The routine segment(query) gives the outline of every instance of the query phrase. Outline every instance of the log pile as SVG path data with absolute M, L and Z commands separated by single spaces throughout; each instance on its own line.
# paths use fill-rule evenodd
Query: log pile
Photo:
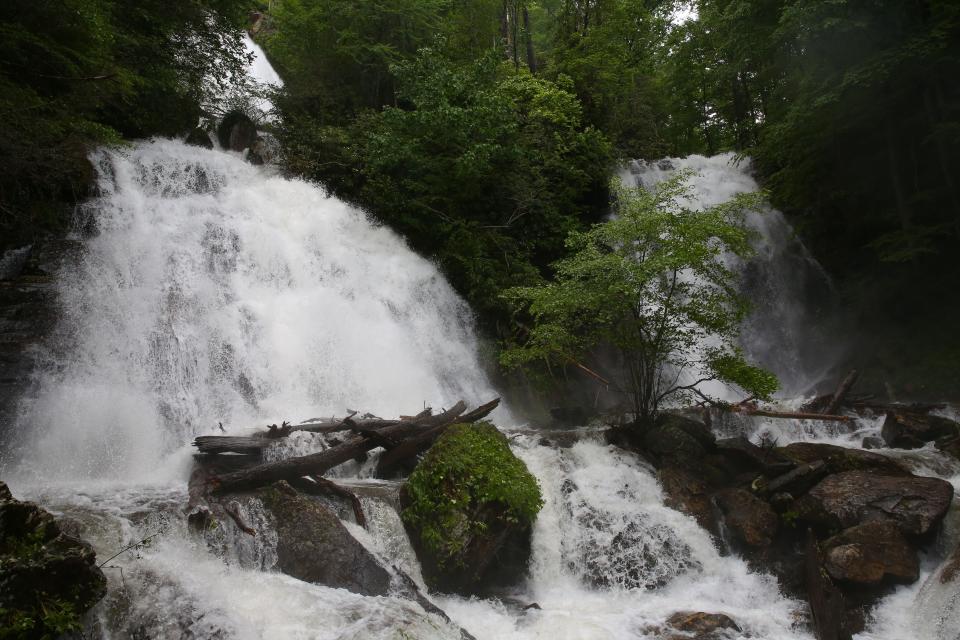
M 331 491 L 320 479 L 324 473 L 341 464 L 364 455 L 379 446 L 385 449 L 378 463 L 376 475 L 381 478 L 390 477 L 428 448 L 450 425 L 478 421 L 489 415 L 500 403 L 498 398 L 467 412 L 463 400 L 449 409 L 435 415 L 428 409 L 414 416 L 405 416 L 395 420 L 387 420 L 375 417 L 356 418 L 354 413 L 344 418 L 310 422 L 299 425 L 282 425 L 247 437 L 231 436 L 200 436 L 193 443 L 204 457 L 237 458 L 221 454 L 238 454 L 254 461 L 243 468 L 209 475 L 207 489 L 217 494 L 256 488 L 281 480 L 300 484 L 305 477 Z M 353 435 L 321 452 L 264 463 L 260 458 L 264 448 L 295 431 L 304 431 L 327 434 L 341 432 Z

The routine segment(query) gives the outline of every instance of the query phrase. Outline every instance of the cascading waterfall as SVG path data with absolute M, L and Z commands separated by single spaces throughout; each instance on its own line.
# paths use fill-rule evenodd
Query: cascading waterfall
M 666 507 L 654 472 L 635 458 L 603 443 L 599 431 L 583 428 L 571 447 L 545 443 L 540 434 L 517 428 L 506 410 L 497 417 L 516 451 L 540 481 L 546 503 L 534 527 L 532 564 L 526 582 L 500 599 L 435 598 L 456 624 L 446 622 L 403 597 L 367 597 L 298 581 L 275 571 L 276 538 L 266 514 L 250 503 L 241 516 L 263 533 L 253 538 L 230 530 L 218 541 L 219 557 L 188 533 L 183 513 L 190 436 L 277 420 L 340 414 L 349 407 L 391 416 L 420 407 L 487 400 L 495 393 L 482 370 L 469 310 L 430 263 L 412 253 L 396 235 L 309 184 L 283 178 L 270 168 L 250 166 L 237 154 L 158 140 L 95 153 L 100 195 L 84 208 L 91 222 L 78 256 L 58 276 L 61 321 L 41 360 L 36 393 L 21 401 L 18 447 L 1 462 L 15 492 L 41 502 L 89 539 L 102 559 L 149 535 L 148 542 L 107 564 L 112 592 L 94 611 L 99 636 L 270 639 L 456 639 L 461 625 L 481 640 L 504 638 L 566 640 L 658 638 L 657 627 L 676 610 L 726 613 L 742 627 L 729 638 L 807 639 L 804 604 L 782 596 L 774 578 L 751 570 L 738 557 L 722 554 L 692 518 Z M 744 266 L 760 315 L 743 333 L 752 354 L 778 373 L 790 392 L 805 389 L 823 362 L 802 352 L 811 341 L 803 273 L 821 278 L 777 211 L 750 217 L 763 242 L 757 264 Z M 917 585 L 899 589 L 879 606 L 862 640 L 893 640 L 921 628 L 927 638 L 956 640 L 957 595 L 940 586 L 932 558 Z M 394 505 L 395 485 L 368 479 L 370 467 L 344 466 L 337 473 L 361 495 L 370 530 L 347 526 L 374 553 L 420 581 L 419 567 Z M 720 156 L 633 167 L 635 178 L 648 187 L 678 168 L 697 168 L 695 204 L 708 206 L 757 187 L 741 165 Z M 850 445 L 879 429 L 879 421 L 854 434 L 749 420 L 716 426 L 757 439 L 772 434 L 783 440 L 824 439 Z M 917 472 L 950 476 L 960 489 L 960 474 L 933 451 L 906 452 Z M 316 440 L 302 433 L 274 447 L 270 458 L 312 451 Z M 944 549 L 956 541 L 956 511 L 945 535 Z M 260 53 L 260 75 L 273 73 Z
M 153 141 L 95 154 L 101 196 L 87 206 L 95 219 L 96 235 L 87 239 L 75 265 L 59 276 L 60 330 L 51 346 L 54 365 L 41 373 L 39 397 L 25 405 L 21 423 L 34 443 L 22 465 L 45 478 L 129 477 L 158 469 L 162 455 L 184 446 L 194 434 L 210 432 L 218 424 L 244 426 L 286 418 L 341 414 L 348 405 L 390 416 L 428 406 L 448 406 L 461 397 L 473 403 L 493 395 L 478 363 L 470 313 L 432 264 L 412 253 L 396 235 L 309 184 L 284 179 L 244 162 L 238 155 L 189 147 L 174 141 Z
M 840 341 L 828 337 L 838 319 L 832 306 L 834 296 L 829 279 L 796 236 L 781 212 L 770 209 L 748 212 L 746 223 L 756 234 L 756 256 L 747 263 L 739 266 L 743 278 L 742 291 L 751 302 L 753 308 L 742 328 L 741 341 L 745 350 L 752 360 L 778 374 L 781 384 L 781 395 L 786 398 L 808 393 L 812 385 L 820 381 L 842 354 Z M 658 183 L 681 172 L 687 173 L 691 196 L 683 205 L 696 210 L 725 203 L 736 195 L 758 191 L 760 185 L 750 176 L 750 158 L 739 158 L 731 152 L 709 157 L 694 155 L 684 158 L 669 158 L 654 162 L 633 161 L 620 175 L 624 183 L 651 189 Z

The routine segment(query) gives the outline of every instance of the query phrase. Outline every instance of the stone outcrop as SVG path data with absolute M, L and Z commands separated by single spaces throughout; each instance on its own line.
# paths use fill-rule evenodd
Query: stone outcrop
M 714 499 L 721 513 L 732 543 L 738 547 L 764 548 L 771 545 L 778 529 L 779 518 L 768 503 L 744 489 L 725 489 L 716 493 Z
M 890 520 L 896 522 L 902 532 L 909 535 L 922 536 L 932 531 L 941 521 L 949 508 L 953 495 L 953 486 L 938 478 L 920 477 L 884 476 L 864 471 L 848 471 L 828 476 L 815 487 L 808 494 L 839 527 L 846 528 L 874 520 Z
M 897 410 L 898 411 L 887 411 L 882 428 L 881 435 L 887 446 L 908 449 L 920 448 L 927 443 L 942 439 L 948 439 L 960 436 L 960 425 L 953 420 L 932 414 Z
M 402 518 L 421 563 L 425 581 L 432 589 L 469 594 L 482 592 L 488 587 L 499 584 L 514 584 L 524 576 L 529 559 L 531 525 L 542 504 L 539 486 L 522 461 L 513 454 L 505 437 L 491 423 L 455 424 L 443 434 L 418 464 L 401 492 Z
M 876 520 L 847 529 L 823 542 L 821 546 L 824 556 L 824 567 L 833 579 L 870 586 L 879 586 L 886 583 L 911 584 L 919 578 L 919 563 L 916 552 L 894 521 Z
M 107 580 L 95 562 L 95 552 L 87 543 L 63 532 L 51 514 L 35 504 L 14 499 L 6 485 L 0 482 L 0 629 L 11 631 L 10 637 L 21 639 L 56 637 L 69 632 L 80 631 L 82 615 L 105 595 Z

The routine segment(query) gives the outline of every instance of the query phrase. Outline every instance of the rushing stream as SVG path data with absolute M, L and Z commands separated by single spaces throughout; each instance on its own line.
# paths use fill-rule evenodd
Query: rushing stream
M 506 638 L 564 640 L 658 638 L 656 627 L 676 611 L 722 612 L 742 625 L 729 638 L 808 639 L 806 604 L 782 596 L 775 578 L 751 571 L 739 557 L 722 552 L 692 518 L 666 507 L 653 471 L 637 459 L 603 443 L 598 430 L 583 427 L 571 447 L 551 445 L 504 409 L 494 416 L 542 486 L 546 505 L 536 521 L 529 578 L 514 592 L 496 600 L 432 597 L 454 619 L 451 625 L 402 597 L 367 597 L 298 581 L 274 570 L 276 536 L 257 512 L 245 515 L 264 532 L 253 540 L 238 533 L 219 558 L 188 533 L 183 513 L 192 436 L 277 421 L 341 414 L 351 408 L 390 416 L 464 399 L 473 404 L 497 395 L 484 372 L 470 312 L 431 263 L 413 253 L 399 237 L 316 187 L 246 163 L 240 154 L 157 139 L 95 154 L 100 196 L 86 206 L 96 231 L 83 237 L 81 253 L 58 275 L 60 324 L 40 357 L 36 390 L 21 402 L 15 442 L 0 470 L 15 494 L 39 501 L 88 538 L 103 559 L 150 535 L 150 542 L 109 561 L 110 594 L 93 612 L 103 638 L 225 638 L 276 639 L 459 638 L 458 624 L 481 640 Z M 820 374 L 822 338 L 803 291 L 827 285 L 778 212 L 755 219 L 762 240 L 759 263 L 744 267 L 763 308 L 744 332 L 748 349 L 780 375 L 791 393 L 801 394 Z M 937 564 L 956 540 L 960 523 L 954 510 L 916 585 L 900 588 L 877 608 L 861 640 L 956 640 L 960 623 L 960 596 L 936 580 Z M 420 580 L 417 561 L 384 484 L 367 479 L 367 469 L 354 466 L 340 476 L 360 488 L 371 531 L 348 526 L 375 553 Z M 697 203 L 708 205 L 755 186 L 745 166 L 721 155 L 632 168 L 639 183 L 650 185 L 674 168 L 694 168 Z M 864 420 L 855 433 L 825 424 L 743 419 L 714 425 L 719 432 L 788 441 L 817 439 L 852 446 L 879 430 L 879 421 Z M 960 490 L 960 468 L 932 449 L 898 453 L 920 474 L 945 476 Z M 310 448 L 306 435 L 292 445 Z

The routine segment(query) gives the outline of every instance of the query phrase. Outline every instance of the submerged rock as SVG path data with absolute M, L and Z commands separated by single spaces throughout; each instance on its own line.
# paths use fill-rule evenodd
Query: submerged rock
M 489 423 L 453 425 L 441 436 L 417 466 L 402 492 L 402 517 L 422 565 L 424 580 L 434 589 L 464 593 L 475 593 L 492 584 L 507 584 L 519 580 L 526 571 L 530 550 L 530 527 L 542 504 L 539 486 L 522 461 L 512 453 L 505 436 Z
M 836 580 L 877 587 L 883 583 L 896 583 L 909 584 L 915 582 L 919 575 L 919 563 L 916 552 L 901 532 L 897 523 L 890 521 L 873 521 L 847 529 L 823 542 L 820 546 L 824 556 L 824 568 Z
M 57 637 L 63 634 L 80 630 L 82 615 L 105 595 L 107 580 L 95 562 L 95 552 L 87 543 L 62 532 L 52 515 L 35 504 L 14 499 L 5 484 L 0 481 L 0 637 L 20 639 Z
M 949 508 L 953 495 L 953 486 L 941 479 L 926 477 L 883 476 L 865 471 L 849 471 L 828 476 L 809 492 L 808 496 L 819 504 L 823 511 L 841 527 L 846 528 L 874 520 L 890 520 L 896 522 L 903 533 L 910 535 L 923 535 L 928 533 L 940 523 Z

